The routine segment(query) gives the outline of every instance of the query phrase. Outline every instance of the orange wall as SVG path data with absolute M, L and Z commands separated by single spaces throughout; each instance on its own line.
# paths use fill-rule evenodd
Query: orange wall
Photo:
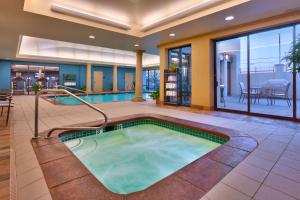
M 164 69 L 167 68 L 167 63 L 168 59 L 167 50 L 175 47 L 184 45 L 191 44 L 192 52 L 192 56 L 191 60 L 192 66 L 192 106 L 204 109 L 213 109 L 214 103 L 214 58 L 213 41 L 214 39 L 226 37 L 244 33 L 257 30 L 274 27 L 295 22 L 300 22 L 300 13 L 294 13 L 292 14 L 275 17 L 264 20 L 259 21 L 245 25 L 232 28 L 194 37 L 182 40 L 171 43 L 163 44 L 159 45 L 160 51 L 160 93 L 160 101 L 164 101 Z

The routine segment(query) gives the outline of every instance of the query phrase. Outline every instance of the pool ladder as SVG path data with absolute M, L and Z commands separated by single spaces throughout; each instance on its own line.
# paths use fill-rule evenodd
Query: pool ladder
M 78 100 L 89 107 L 90 108 L 96 111 L 101 114 L 104 118 L 104 122 L 99 126 L 95 127 L 87 127 L 83 126 L 73 127 L 57 127 L 50 129 L 50 130 L 45 138 L 49 138 L 54 131 L 59 130 L 72 130 L 76 131 L 83 130 L 95 130 L 97 134 L 98 133 L 102 133 L 103 129 L 107 124 L 108 118 L 106 114 L 100 109 L 95 106 L 84 100 L 67 90 L 66 89 L 75 89 L 62 86 L 58 86 L 65 88 L 65 89 L 43 89 L 38 92 L 37 93 L 35 97 L 35 127 L 34 138 L 38 138 L 39 136 L 39 126 L 38 122 L 39 114 L 39 99 L 40 95 L 47 93 L 54 93 L 52 92 L 59 93 L 65 93 L 69 95 Z M 76 91 L 80 91 L 85 93 L 85 91 L 80 90 L 76 89 Z

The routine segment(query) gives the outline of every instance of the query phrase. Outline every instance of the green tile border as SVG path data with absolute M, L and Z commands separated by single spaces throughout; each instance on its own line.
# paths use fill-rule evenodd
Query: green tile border
M 190 128 L 187 128 L 179 125 L 175 125 L 164 121 L 149 119 L 141 119 L 143 120 L 138 120 L 129 122 L 125 122 L 120 124 L 116 124 L 111 126 L 106 127 L 103 131 L 103 132 L 107 132 L 124 128 L 135 126 L 148 124 L 155 125 L 177 131 L 181 133 L 186 134 L 205 139 L 221 144 L 223 144 L 227 142 L 228 141 L 224 138 L 217 135 L 210 134 Z M 96 130 L 90 130 L 88 131 L 82 131 L 65 134 L 60 136 L 61 141 L 64 142 L 70 140 L 89 136 L 94 135 L 96 135 Z

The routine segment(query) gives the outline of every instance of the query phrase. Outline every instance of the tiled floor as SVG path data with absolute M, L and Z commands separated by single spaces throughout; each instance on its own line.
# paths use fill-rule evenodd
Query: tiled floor
M 149 113 L 155 113 L 214 125 L 237 130 L 250 135 L 257 139 L 260 144 L 258 148 L 241 163 L 210 191 L 202 198 L 205 200 L 222 200 L 226 199 L 235 200 L 251 199 L 260 200 L 291 200 L 300 199 L 300 128 L 299 124 L 268 119 L 231 114 L 214 112 L 189 112 L 188 109 L 172 109 L 164 107 L 157 107 L 151 102 L 136 103 L 132 102 L 127 102 L 117 103 L 98 104 L 97 106 L 105 111 L 109 117 L 116 117 L 130 114 Z M 14 96 L 15 104 L 12 129 L 13 133 L 13 145 L 16 152 L 17 188 L 17 197 L 21 200 L 46 200 L 51 198 L 41 170 L 34 153 L 31 145 L 30 140 L 33 135 L 34 121 L 34 96 Z M 98 114 L 84 106 L 58 106 L 42 100 L 40 102 L 40 115 L 39 122 L 41 131 L 57 126 L 93 121 L 100 118 Z

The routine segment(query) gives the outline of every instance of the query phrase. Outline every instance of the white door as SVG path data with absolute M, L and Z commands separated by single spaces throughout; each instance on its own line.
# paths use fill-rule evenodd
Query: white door
M 133 77 L 133 73 L 131 73 L 125 72 L 125 90 L 127 91 L 134 90 L 133 79 L 134 81 Z
M 94 82 L 93 87 L 95 92 L 102 92 L 103 90 L 103 72 L 97 71 L 95 71 L 94 74 Z

